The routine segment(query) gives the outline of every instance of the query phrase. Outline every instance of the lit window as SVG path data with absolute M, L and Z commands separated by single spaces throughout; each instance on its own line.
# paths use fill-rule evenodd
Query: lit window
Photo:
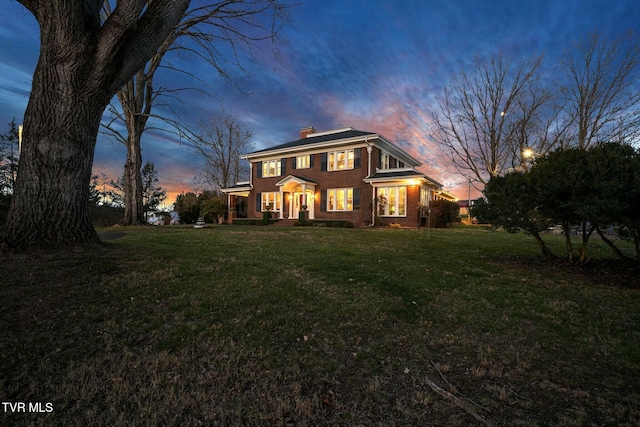
M 429 201 L 429 192 L 428 188 L 424 187 L 421 187 L 420 194 L 420 204 L 423 205 L 427 205 Z
M 262 192 L 262 211 L 268 211 L 266 210 L 275 211 L 280 211 L 281 207 L 281 201 L 279 192 Z
M 348 150 L 330 152 L 328 156 L 328 170 L 333 171 L 350 169 L 354 169 L 354 152 L 353 148 Z
M 396 187 L 377 187 L 377 195 L 382 198 L 382 202 L 379 205 L 379 215 L 386 216 L 406 216 L 406 210 L 407 186 L 398 186 Z
M 327 190 L 327 211 L 353 211 L 353 188 L 342 188 L 340 189 L 331 189 Z
M 296 169 L 303 169 L 310 168 L 310 155 L 305 155 L 303 156 L 297 156 L 296 159 Z
M 264 161 L 262 164 L 262 177 L 272 177 L 281 175 L 281 161 L 279 158 L 278 160 Z

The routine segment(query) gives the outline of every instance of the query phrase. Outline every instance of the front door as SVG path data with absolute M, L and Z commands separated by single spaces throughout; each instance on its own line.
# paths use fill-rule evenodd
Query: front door
M 310 210 L 311 206 L 308 205 L 312 202 L 312 193 L 313 194 L 310 190 L 306 190 L 306 200 L 302 191 L 297 191 L 293 193 L 292 201 L 293 205 L 293 218 L 296 219 L 299 217 L 299 213 L 302 209 L 302 206 L 307 206 L 307 210 Z

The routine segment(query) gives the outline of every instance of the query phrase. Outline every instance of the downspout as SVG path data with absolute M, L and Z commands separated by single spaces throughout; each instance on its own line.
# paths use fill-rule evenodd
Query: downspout
M 369 138 L 365 138 L 365 142 L 367 146 L 368 158 L 368 175 L 366 176 L 370 177 L 371 175 L 371 164 L 373 147 L 369 144 L 368 139 Z M 370 183 L 372 187 L 372 214 L 370 227 L 374 226 L 375 224 L 375 188 L 372 182 L 370 182 Z
M 253 192 L 253 163 L 252 161 L 249 161 L 249 168 L 250 166 L 249 175 L 249 195 L 250 195 L 247 201 L 246 209 L 249 210 L 249 204 L 251 199 L 255 200 L 255 195 Z M 247 215 L 248 217 L 248 213 L 247 211 Z

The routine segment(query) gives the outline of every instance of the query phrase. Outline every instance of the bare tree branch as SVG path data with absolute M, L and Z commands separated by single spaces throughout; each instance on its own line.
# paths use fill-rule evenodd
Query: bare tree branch
M 522 163 L 521 155 L 523 147 L 529 143 L 534 128 L 543 133 L 545 127 L 540 125 L 543 108 L 552 100 L 551 95 L 541 90 L 538 84 L 538 71 L 542 61 L 542 56 L 513 65 L 509 59 L 500 55 L 486 60 L 476 57 L 474 67 L 468 72 L 464 71 L 445 89 L 443 97 L 438 99 L 439 112 L 431 114 L 436 128 L 432 134 L 432 138 L 450 158 L 455 168 L 469 179 L 484 184 L 492 176 L 498 175 L 512 166 Z
M 565 103 L 564 111 L 569 118 L 572 136 L 568 143 L 585 149 L 600 141 L 630 141 L 636 139 L 640 134 L 638 119 L 638 110 L 640 106 L 640 93 L 634 86 L 639 78 L 640 49 L 636 38 L 630 32 L 627 36 L 610 41 L 594 32 L 565 53 L 562 59 L 562 63 L 566 72 L 566 81 L 560 88 Z

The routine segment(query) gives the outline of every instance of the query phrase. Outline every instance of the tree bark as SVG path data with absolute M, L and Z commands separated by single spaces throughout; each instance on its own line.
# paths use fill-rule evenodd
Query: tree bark
M 626 257 L 619 248 L 615 246 L 615 245 L 611 240 L 606 237 L 599 227 L 596 226 L 596 231 L 602 240 L 609 246 L 616 256 L 617 256 L 621 259 L 626 259 Z
M 140 148 L 140 142 L 129 142 L 133 135 L 129 134 L 129 138 L 127 142 L 127 161 L 124 166 L 124 178 L 125 190 L 124 194 L 125 210 L 124 214 L 123 225 L 140 225 L 146 222 L 143 216 L 143 204 L 142 185 L 140 171 L 142 164 L 142 160 Z
M 562 226 L 565 237 L 565 241 L 567 253 L 568 261 L 573 262 L 574 255 L 573 253 L 573 249 L 571 241 L 571 231 L 570 222 L 568 221 L 563 221 Z
M 537 231 L 533 231 L 535 232 L 530 233 L 534 238 L 536 241 L 537 245 L 541 251 L 543 256 L 544 257 L 548 259 L 554 259 L 556 258 L 552 251 L 549 249 L 540 236 L 540 235 Z
M 110 99 L 154 53 L 171 30 L 180 20 L 189 4 L 189 0 L 159 0 L 149 3 L 145 0 L 130 0 L 119 2 L 117 11 L 101 25 L 100 14 L 101 0 L 20 0 L 33 14 L 40 25 L 40 55 L 33 78 L 32 89 L 24 120 L 22 149 L 19 169 L 2 245 L 7 250 L 20 250 L 46 248 L 57 248 L 70 245 L 99 243 L 100 239 L 92 225 L 88 212 L 89 189 L 96 139 L 102 114 Z
M 92 166 L 97 133 L 102 112 L 109 99 L 109 94 L 85 80 L 88 70 L 92 65 L 87 61 L 91 56 L 87 45 L 79 42 L 74 49 L 57 51 L 58 43 L 47 39 L 54 37 L 53 31 L 45 26 L 41 31 L 43 39 L 39 60 L 34 74 L 30 99 L 26 110 L 23 131 L 23 141 L 16 184 L 5 231 L 5 244 L 8 249 L 44 248 L 77 243 L 96 243 L 100 241 L 91 223 L 87 207 Z

